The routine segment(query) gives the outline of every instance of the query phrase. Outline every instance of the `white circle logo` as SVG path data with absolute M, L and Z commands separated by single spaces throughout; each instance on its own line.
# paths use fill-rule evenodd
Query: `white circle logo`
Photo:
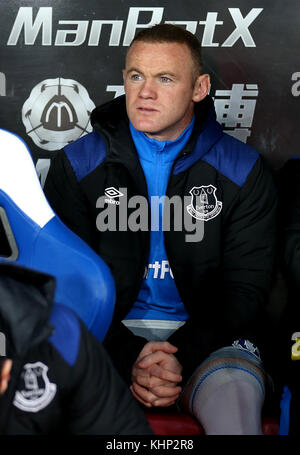
M 86 90 L 79 82 L 69 79 L 57 78 L 44 80 L 35 86 L 32 90 L 29 97 L 25 102 L 22 109 L 22 119 L 27 133 L 38 147 L 50 151 L 59 150 L 69 143 L 92 131 L 90 123 L 90 113 L 96 107 Z

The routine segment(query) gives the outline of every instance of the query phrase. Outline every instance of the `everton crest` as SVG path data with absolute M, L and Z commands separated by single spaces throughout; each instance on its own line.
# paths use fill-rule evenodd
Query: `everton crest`
M 47 375 L 48 367 L 41 362 L 37 362 L 33 363 L 29 363 L 24 365 L 20 378 L 21 382 L 17 391 L 16 391 L 13 403 L 16 407 L 26 412 L 37 412 L 46 407 L 53 399 L 56 393 L 57 386 L 53 383 L 51 383 Z
M 190 215 L 195 218 L 199 220 L 208 221 L 214 218 L 221 212 L 222 208 L 222 202 L 218 201 L 216 195 L 216 188 L 212 185 L 203 185 L 199 187 L 194 187 L 188 192 L 192 195 L 191 202 L 187 207 L 187 210 Z

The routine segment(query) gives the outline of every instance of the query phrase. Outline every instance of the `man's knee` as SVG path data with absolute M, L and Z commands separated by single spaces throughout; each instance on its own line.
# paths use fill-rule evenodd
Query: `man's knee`
M 179 406 L 186 411 L 194 414 L 194 405 L 196 393 L 199 401 L 199 394 L 201 394 L 201 401 L 206 401 L 213 389 L 227 385 L 236 390 L 237 396 L 242 396 L 242 392 L 245 388 L 250 389 L 264 400 L 265 392 L 265 385 L 267 380 L 267 376 L 263 369 L 262 363 L 259 359 L 240 351 L 233 347 L 225 347 L 213 353 L 197 368 L 184 389 L 179 402 Z

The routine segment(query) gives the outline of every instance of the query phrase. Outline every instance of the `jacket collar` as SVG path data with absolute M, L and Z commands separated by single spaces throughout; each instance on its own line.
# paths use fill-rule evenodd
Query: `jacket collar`
M 142 179 L 141 170 L 137 163 L 139 160 L 130 132 L 129 125 L 129 121 L 126 110 L 126 105 L 125 94 L 109 102 L 94 109 L 91 115 L 91 123 L 95 130 L 101 134 L 109 145 L 109 160 L 116 162 L 126 163 L 137 180 Z M 221 137 L 223 133 L 221 125 L 216 120 L 216 115 L 213 100 L 209 94 L 205 99 L 200 102 L 195 104 L 195 122 L 192 134 L 188 142 L 177 158 L 173 172 L 177 174 L 186 170 L 205 155 Z M 119 147 L 121 142 L 122 148 Z
M 218 141 L 219 141 L 223 134 L 223 127 L 217 122 L 213 99 L 208 95 L 203 101 L 195 105 L 195 116 L 196 118 L 194 130 L 190 140 L 186 147 L 180 155 L 180 159 L 176 163 L 173 172 L 175 175 L 188 169 L 196 162 L 204 157 Z

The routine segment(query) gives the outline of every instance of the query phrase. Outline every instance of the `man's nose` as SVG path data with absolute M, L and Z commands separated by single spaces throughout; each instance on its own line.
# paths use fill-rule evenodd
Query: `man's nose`
M 157 92 L 156 90 L 154 81 L 148 80 L 148 79 L 144 81 L 140 89 L 139 96 L 142 98 L 147 98 L 155 99 L 157 96 Z

